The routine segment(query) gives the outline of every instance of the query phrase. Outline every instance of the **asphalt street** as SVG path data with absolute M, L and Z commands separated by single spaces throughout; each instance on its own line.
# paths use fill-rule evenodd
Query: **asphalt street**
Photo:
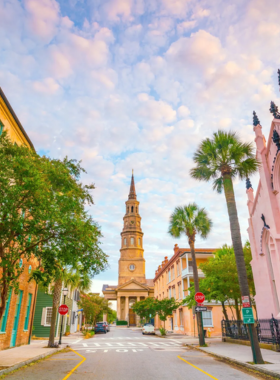
M 8 375 L 5 379 L 14 380 L 33 380 L 37 379 L 44 380 L 50 379 L 65 380 L 79 380 L 83 379 L 92 380 L 148 380 L 160 379 L 184 380 L 231 379 L 247 380 L 256 378 L 217 360 L 201 352 L 183 347 L 179 340 L 173 339 L 165 339 L 155 336 L 143 336 L 140 330 L 120 329 L 113 327 L 108 334 L 98 334 L 92 339 L 79 339 L 71 345 L 72 351 L 57 354 L 39 362 Z M 74 372 L 68 373 L 78 365 Z

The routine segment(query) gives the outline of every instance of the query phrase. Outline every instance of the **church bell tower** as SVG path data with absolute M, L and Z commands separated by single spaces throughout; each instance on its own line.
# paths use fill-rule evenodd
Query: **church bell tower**
M 119 274 L 118 283 L 121 285 L 133 279 L 144 284 L 146 283 L 145 270 L 145 264 L 143 244 L 143 233 L 141 227 L 141 218 L 139 212 L 139 203 L 137 200 L 133 171 L 132 173 L 131 182 L 129 195 L 126 203 L 126 212 L 123 218 L 124 223 L 122 232 L 121 233 L 121 244 L 119 264 Z

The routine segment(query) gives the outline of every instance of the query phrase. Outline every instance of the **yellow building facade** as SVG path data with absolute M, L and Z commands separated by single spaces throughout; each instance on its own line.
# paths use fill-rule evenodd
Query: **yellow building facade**
M 190 249 L 182 248 L 175 244 L 173 256 L 169 260 L 166 256 L 155 273 L 154 284 L 154 297 L 160 300 L 173 297 L 180 303 L 189 293 L 189 288 L 193 280 L 193 264 Z M 193 311 L 183 304 L 176 310 L 174 310 L 172 315 L 170 315 L 165 323 L 165 328 L 176 333 L 193 336 L 197 336 L 197 322 Z M 207 306 L 207 311 L 202 313 L 204 330 L 206 330 L 207 336 L 221 336 L 221 321 L 223 318 L 222 308 L 221 304 L 214 301 L 209 303 L 205 301 L 203 305 Z M 199 278 L 203 278 L 204 274 L 199 267 L 200 264 L 205 262 L 214 255 L 216 249 L 210 249 L 198 248 L 195 252 Z M 155 328 L 164 327 L 164 323 L 156 315 L 155 322 Z
M 12 142 L 13 142 L 19 145 L 23 144 L 32 149 L 35 150 L 33 145 L 31 141 L 20 122 L 10 104 L 3 91 L 0 86 L 0 134 L 5 130 L 10 138 Z
M 139 207 L 141 205 L 137 199 L 133 172 L 132 174 L 130 188 L 128 199 L 125 203 L 125 214 L 123 218 L 123 229 L 121 233 L 121 244 L 118 274 L 118 286 L 103 285 L 103 293 L 105 298 L 109 300 L 117 300 L 117 316 L 118 320 L 127 321 L 129 325 L 136 325 L 138 322 L 138 318 L 132 310 L 132 306 L 134 302 L 142 300 L 148 297 L 153 297 L 154 293 L 153 280 L 146 279 L 143 243 L 143 232 L 141 226 L 141 219 Z
M 22 257 L 21 264 L 24 269 L 19 279 L 19 288 L 16 294 L 14 290 L 10 291 L 6 304 L 4 315 L 0 321 L 0 350 L 22 345 L 28 344 L 32 334 L 32 328 L 34 312 L 36 300 L 36 291 L 37 287 L 34 281 L 29 281 L 31 270 L 38 267 L 38 262 L 36 258 L 28 260 Z M 24 145 L 33 150 L 35 150 L 33 145 L 11 106 L 2 89 L 0 87 L 0 136 L 5 130 L 13 143 L 19 145 Z M 0 276 L 2 275 L 0 269 Z

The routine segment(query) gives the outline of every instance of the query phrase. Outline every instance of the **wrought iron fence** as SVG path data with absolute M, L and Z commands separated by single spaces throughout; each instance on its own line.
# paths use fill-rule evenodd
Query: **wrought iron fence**
M 280 345 L 280 321 L 272 317 L 271 319 L 261 319 L 256 321 L 256 324 L 259 342 L 274 344 Z M 249 340 L 248 326 L 244 324 L 242 320 L 222 320 L 222 333 L 223 337 L 229 337 L 233 339 Z

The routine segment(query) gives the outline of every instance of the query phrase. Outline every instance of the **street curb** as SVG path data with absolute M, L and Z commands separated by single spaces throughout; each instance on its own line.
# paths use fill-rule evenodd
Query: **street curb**
M 54 348 L 49 351 L 45 353 L 32 358 L 21 362 L 7 368 L 0 370 L 0 376 L 4 375 L 17 369 L 24 366 L 36 361 L 42 359 L 55 353 L 64 349 L 66 348 L 64 347 L 62 347 L 57 349 L 55 348 Z
M 252 365 L 247 363 L 241 362 L 223 355 L 216 354 L 194 346 L 191 344 L 186 344 L 185 342 L 185 345 L 191 348 L 210 355 L 217 358 L 236 365 L 252 370 L 256 372 L 259 372 L 266 375 L 271 376 L 275 378 L 279 378 L 280 380 L 280 374 L 275 372 L 258 367 L 255 367 L 258 365 Z

